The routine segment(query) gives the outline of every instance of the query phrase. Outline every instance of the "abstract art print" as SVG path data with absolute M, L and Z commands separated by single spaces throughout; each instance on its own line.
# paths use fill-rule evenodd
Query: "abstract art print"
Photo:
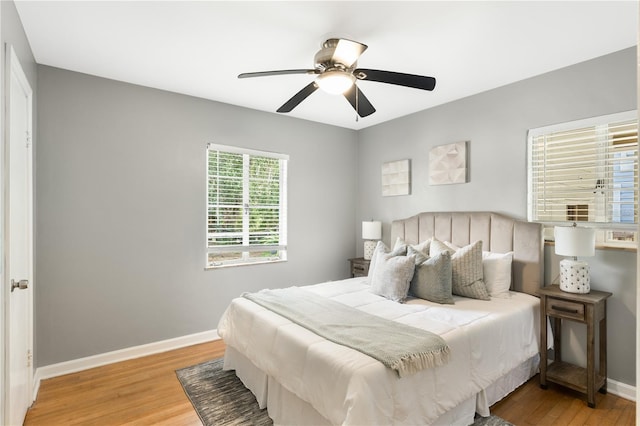
M 382 195 L 387 196 L 410 195 L 410 160 L 406 160 L 402 160 L 383 163 L 382 168 Z
M 467 141 L 437 146 L 429 150 L 429 185 L 438 185 L 464 183 L 468 181 L 467 164 Z

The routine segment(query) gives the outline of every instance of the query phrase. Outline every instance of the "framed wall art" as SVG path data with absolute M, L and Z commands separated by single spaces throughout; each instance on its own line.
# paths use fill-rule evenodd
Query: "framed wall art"
M 454 143 L 436 146 L 429 151 L 429 184 L 433 185 L 456 184 L 468 182 L 467 146 L 468 141 Z
M 383 163 L 382 168 L 382 196 L 387 196 L 410 195 L 410 160 L 406 159 L 407 160 L 401 160 Z

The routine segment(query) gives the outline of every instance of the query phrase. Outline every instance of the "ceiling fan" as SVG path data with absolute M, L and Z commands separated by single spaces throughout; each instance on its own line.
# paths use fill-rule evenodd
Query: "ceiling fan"
M 356 85 L 356 80 L 374 81 L 430 91 L 434 89 L 436 81 L 433 77 L 362 68 L 356 68 L 356 63 L 361 54 L 369 47 L 356 41 L 339 38 L 330 38 L 323 43 L 321 48 L 315 55 L 315 69 L 296 69 L 241 73 L 237 78 L 246 78 L 279 75 L 298 74 L 310 74 L 317 75 L 316 79 L 303 88 L 279 108 L 276 112 L 283 113 L 288 113 L 319 88 L 331 94 L 342 94 L 349 102 L 360 117 L 365 117 L 375 112 L 375 108 Z

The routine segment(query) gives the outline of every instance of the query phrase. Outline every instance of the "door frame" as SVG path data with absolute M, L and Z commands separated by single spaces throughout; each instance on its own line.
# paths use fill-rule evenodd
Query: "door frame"
M 11 78 L 15 76 L 23 88 L 27 96 L 27 102 L 29 106 L 26 119 L 29 136 L 29 146 L 27 164 L 28 189 L 27 200 L 29 204 L 27 221 L 30 223 L 31 233 L 28 237 L 28 273 L 29 287 L 27 305 L 27 337 L 29 356 L 27 388 L 30 392 L 29 399 L 31 403 L 35 400 L 34 387 L 33 351 L 34 344 L 33 297 L 35 289 L 34 272 L 34 228 L 33 213 L 34 209 L 33 132 L 33 91 L 28 81 L 15 51 L 10 44 L 5 43 L 4 48 L 5 68 L 1 71 L 4 75 L 2 89 L 3 93 L 4 123 L 2 147 L 0 151 L 0 174 L 2 181 L 0 185 L 1 195 L 0 199 L 1 207 L 0 232 L 2 245 L 0 278 L 2 282 L 2 315 L 4 324 L 2 328 L 1 344 L 2 353 L 1 376 L 2 396 L 1 401 L 2 407 L 1 420 L 6 424 L 9 416 L 9 382 L 7 378 L 9 371 L 9 345 L 10 311 L 9 306 L 11 290 L 10 285 L 9 266 L 10 254 L 8 249 L 10 233 L 9 212 L 9 196 L 10 184 L 9 173 L 10 125 L 11 113 L 10 109 L 11 101 Z

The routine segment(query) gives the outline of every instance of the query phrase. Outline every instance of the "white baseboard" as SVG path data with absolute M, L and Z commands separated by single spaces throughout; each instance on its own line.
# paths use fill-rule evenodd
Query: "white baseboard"
M 33 382 L 34 383 L 33 400 L 35 401 L 42 380 L 77 372 L 101 366 L 155 354 L 220 339 L 216 329 L 207 331 L 142 345 L 123 349 L 87 357 L 41 367 L 36 369 Z
M 612 394 L 631 401 L 636 402 L 636 387 L 609 379 L 607 379 L 607 391 Z

